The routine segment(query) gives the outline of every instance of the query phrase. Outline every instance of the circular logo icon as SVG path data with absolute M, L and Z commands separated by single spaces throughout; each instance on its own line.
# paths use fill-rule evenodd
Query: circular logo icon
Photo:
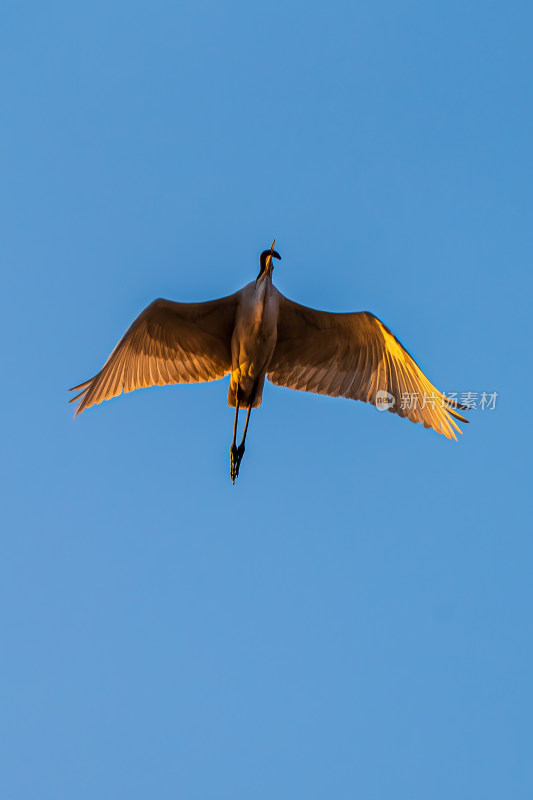
M 395 397 L 391 394 L 384 390 L 380 390 L 376 392 L 375 405 L 379 411 L 385 411 L 394 406 L 395 402 Z

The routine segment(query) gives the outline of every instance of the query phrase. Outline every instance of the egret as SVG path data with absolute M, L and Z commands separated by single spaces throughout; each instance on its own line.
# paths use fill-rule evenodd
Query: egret
M 256 279 L 231 296 L 207 302 L 183 303 L 156 299 L 139 315 L 116 346 L 100 371 L 94 377 L 70 390 L 79 392 L 70 402 L 79 401 L 75 416 L 91 406 L 136 389 L 150 386 L 213 381 L 230 374 L 228 405 L 235 408 L 232 445 L 230 451 L 230 476 L 234 484 L 243 457 L 251 410 L 261 405 L 265 376 L 276 386 L 368 402 L 454 439 L 461 431 L 455 421 L 469 422 L 456 411 L 469 409 L 437 390 L 391 331 L 370 312 L 332 313 L 313 309 L 296 303 L 283 296 L 272 283 L 273 259 L 281 259 L 274 243 L 260 255 L 260 270 Z M 238 410 L 246 410 L 242 440 L 237 447 Z

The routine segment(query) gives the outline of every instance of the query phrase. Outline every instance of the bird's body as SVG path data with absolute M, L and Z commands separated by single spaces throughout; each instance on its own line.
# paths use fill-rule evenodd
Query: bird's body
M 283 296 L 272 283 L 273 258 L 281 258 L 272 248 L 262 253 L 258 278 L 233 295 L 205 303 L 177 303 L 161 299 L 155 301 L 140 314 L 113 351 L 102 369 L 95 377 L 74 388 L 81 391 L 73 400 L 80 400 L 76 414 L 90 406 L 135 389 L 149 386 L 216 380 L 230 374 L 228 403 L 236 409 L 231 457 L 231 476 L 234 481 L 238 474 L 251 410 L 261 405 L 265 376 L 274 384 L 298 390 L 362 400 L 434 429 L 448 438 L 456 438 L 454 431 L 461 432 L 454 419 L 467 422 L 456 410 L 465 408 L 436 389 L 390 330 L 370 312 L 338 314 L 320 311 L 296 304 Z M 242 443 L 236 447 L 237 420 L 240 409 L 246 409 L 247 414 Z M 412 402 L 404 402 L 407 395 Z
M 260 407 L 265 378 L 276 346 L 279 309 L 279 293 L 269 280 L 263 278 L 245 286 L 240 293 L 239 301 L 236 307 L 235 325 L 231 342 L 232 363 L 228 401 L 230 406 L 235 407 L 238 396 L 240 407 Z

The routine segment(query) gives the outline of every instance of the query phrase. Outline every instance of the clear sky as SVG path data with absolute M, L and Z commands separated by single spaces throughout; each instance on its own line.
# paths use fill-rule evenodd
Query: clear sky
M 1 136 L 0 265 L 2 280 L 2 525 L 0 560 L 0 796 L 8 800 L 141 800 L 294 800 L 530 799 L 533 795 L 531 454 L 531 349 L 529 339 L 533 244 L 532 3 L 400 0 L 372 2 L 241 2 L 138 0 L 19 2 L 5 0 L 0 25 Z M 328 310 L 371 310 L 389 325 L 441 390 L 498 393 L 495 410 L 473 411 L 458 443 L 366 405 L 266 387 L 262 408 L 252 416 L 246 453 L 235 488 L 228 477 L 233 411 L 226 406 L 227 382 L 140 391 L 91 409 L 74 421 L 66 389 L 94 375 L 138 312 L 157 296 L 192 302 L 229 294 L 257 276 L 259 253 L 275 239 L 283 260 L 275 265 L 276 286 L 294 300 Z

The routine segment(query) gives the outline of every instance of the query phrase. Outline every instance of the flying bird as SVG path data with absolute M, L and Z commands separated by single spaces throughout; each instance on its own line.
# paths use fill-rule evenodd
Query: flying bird
M 468 422 L 456 409 L 469 410 L 437 390 L 391 331 L 370 312 L 332 313 L 309 308 L 285 298 L 272 283 L 273 259 L 281 259 L 274 243 L 260 255 L 260 270 L 256 279 L 231 296 L 207 302 L 181 303 L 158 298 L 140 314 L 116 346 L 100 371 L 94 377 L 70 390 L 79 392 L 70 402 L 79 401 L 75 416 L 91 406 L 136 389 L 150 386 L 213 381 L 230 375 L 228 405 L 235 408 L 232 445 L 230 451 L 230 478 L 235 482 L 245 450 L 245 441 L 252 409 L 261 406 L 265 377 L 276 385 L 298 390 L 363 401 L 433 429 L 447 437 L 456 439 L 455 431 L 461 432 L 455 421 Z M 237 447 L 238 410 L 246 411 L 242 440 Z

